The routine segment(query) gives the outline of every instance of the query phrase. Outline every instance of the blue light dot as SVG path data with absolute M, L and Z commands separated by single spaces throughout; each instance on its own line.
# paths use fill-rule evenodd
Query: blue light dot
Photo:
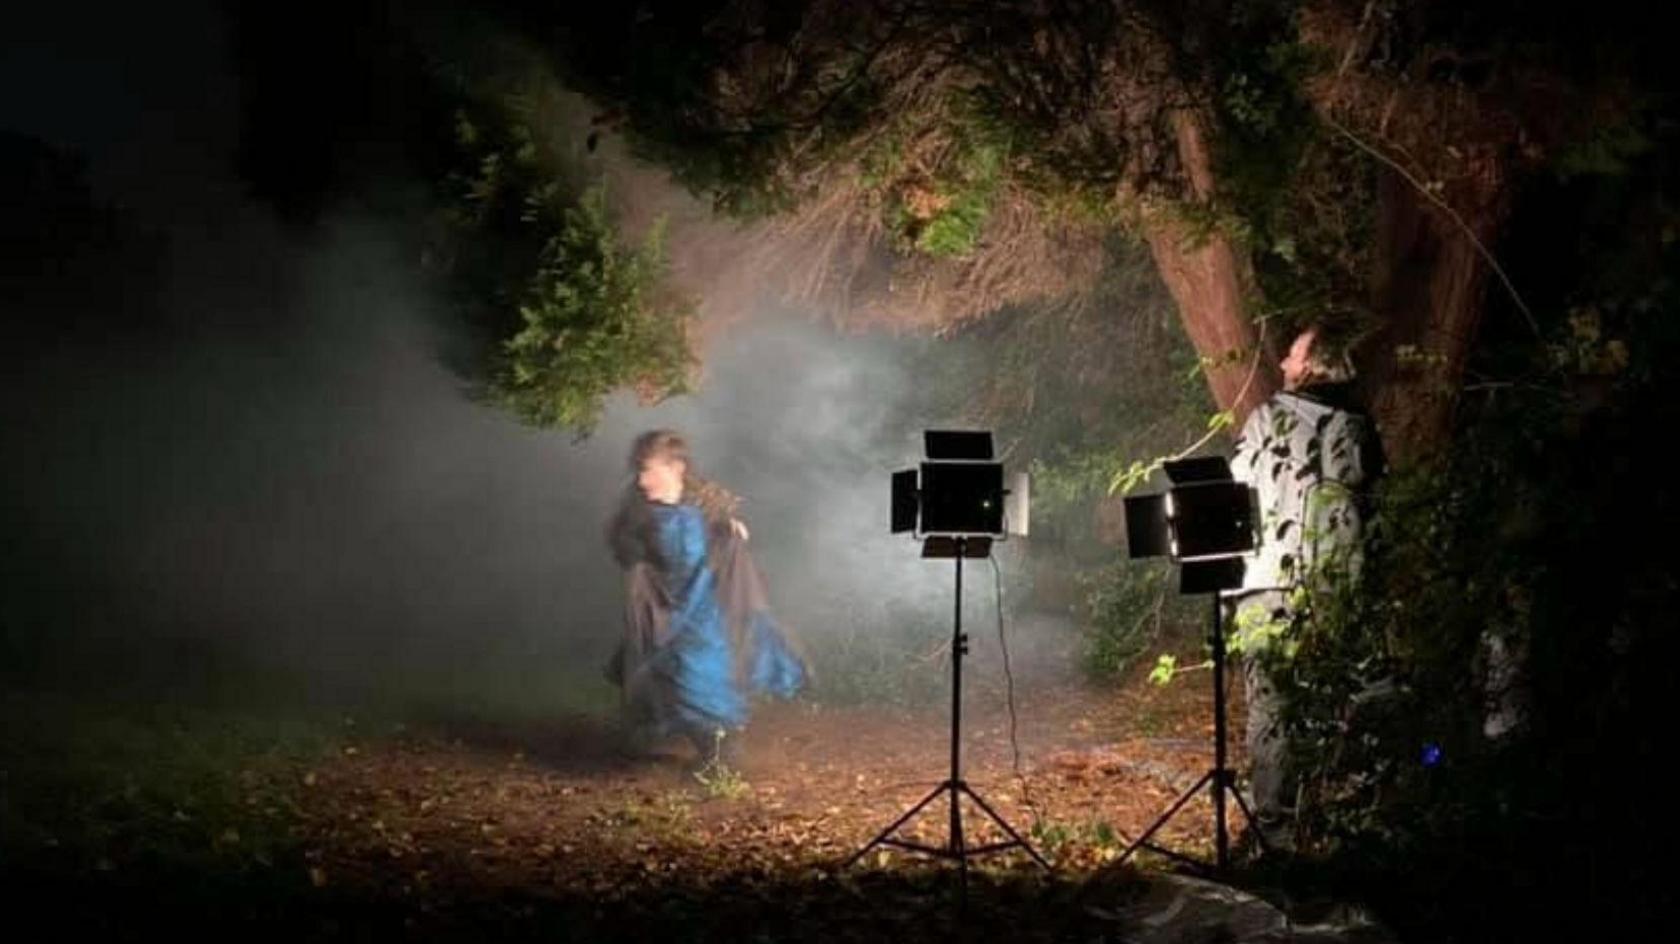
M 1433 742 L 1428 742 L 1423 746 L 1421 758 L 1422 765 L 1426 767 L 1433 767 L 1438 766 L 1443 757 L 1443 752 L 1440 746 Z

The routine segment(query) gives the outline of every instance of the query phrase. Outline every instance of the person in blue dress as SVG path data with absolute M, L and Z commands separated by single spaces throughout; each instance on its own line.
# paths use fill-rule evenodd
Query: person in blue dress
M 631 450 L 630 465 L 636 477 L 609 526 L 609 542 L 626 579 L 625 636 L 608 666 L 607 675 L 619 687 L 633 745 L 643 750 L 675 734 L 694 743 L 700 764 L 722 761 L 738 767 L 740 736 L 750 718 L 752 697 L 763 694 L 791 699 L 807 685 L 811 670 L 797 646 L 770 613 L 764 580 L 747 550 L 748 530 L 737 516 L 738 499 L 696 474 L 687 443 L 681 435 L 666 429 L 641 434 Z

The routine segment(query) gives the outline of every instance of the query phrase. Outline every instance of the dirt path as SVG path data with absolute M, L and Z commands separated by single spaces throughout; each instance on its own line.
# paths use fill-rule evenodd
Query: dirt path
M 880 848 L 849 870 L 842 862 L 947 775 L 949 719 L 943 706 L 919 712 L 797 703 L 764 707 L 747 733 L 741 777 L 697 779 L 687 744 L 650 759 L 623 755 L 611 718 L 580 714 L 517 724 L 463 715 L 409 719 L 401 729 L 344 727 L 327 752 L 284 756 L 238 773 L 226 807 L 211 804 L 221 792 L 158 794 L 179 804 L 173 811 L 105 790 L 91 809 L 107 826 L 60 850 L 50 840 L 9 872 L 14 893 L 81 938 L 140 940 L 190 924 L 288 940 L 851 941 L 974 939 L 977 928 L 1016 941 L 1119 940 L 1138 929 L 1134 905 L 1162 892 L 1163 883 L 1134 871 L 1101 868 L 1211 762 L 1211 694 L 1202 675 L 1162 688 L 1141 681 L 1110 689 L 1081 687 L 1029 670 L 1017 669 L 1022 780 L 1016 776 L 1002 691 L 977 672 L 965 718 L 964 778 L 1057 866 L 1047 875 L 1017 851 L 981 860 L 967 913 L 957 918 L 951 868 L 925 857 Z M 1198 799 L 1171 825 L 1163 841 L 1180 849 L 1204 851 L 1211 825 L 1206 800 Z M 943 847 L 948 811 L 940 801 L 898 834 Z M 1004 838 L 971 806 L 965 817 L 970 844 Z
M 871 867 L 892 863 L 897 873 L 929 868 L 920 858 L 886 851 L 843 874 L 837 864 L 943 778 L 947 762 L 946 715 L 783 705 L 763 709 L 747 736 L 743 780 L 702 783 L 692 774 L 685 745 L 649 761 L 620 756 L 608 723 L 579 717 L 521 727 L 443 720 L 394 739 L 357 746 L 307 774 L 306 842 L 312 877 L 322 888 L 351 887 L 414 903 L 419 914 L 447 908 L 450 899 L 548 892 L 610 904 L 667 884 L 695 893 L 722 882 L 867 881 Z M 1019 738 L 1034 815 L 1012 770 L 1007 714 L 998 707 L 974 706 L 966 725 L 966 777 L 1010 822 L 1027 831 L 1065 875 L 1083 875 L 1107 861 L 1210 763 L 1211 691 L 1183 682 L 1166 688 L 1135 684 L 1117 691 L 1062 687 L 1021 693 Z M 1205 847 L 1210 827 L 1205 801 L 1197 801 L 1165 833 L 1169 844 Z M 915 820 L 906 835 L 942 845 L 946 819 L 943 808 Z M 1020 874 L 1026 867 L 1019 855 L 991 859 L 993 875 Z M 1002 838 L 972 816 L 970 842 Z

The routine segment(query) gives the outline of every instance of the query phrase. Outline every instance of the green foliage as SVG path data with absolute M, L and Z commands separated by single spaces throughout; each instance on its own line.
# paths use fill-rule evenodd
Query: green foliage
M 751 793 L 751 787 L 740 771 L 728 764 L 724 759 L 723 742 L 730 735 L 721 728 L 714 733 L 713 744 L 709 755 L 693 775 L 710 799 L 736 799 Z
M 917 709 L 937 704 L 943 696 L 941 686 L 949 671 L 948 656 L 949 627 L 910 614 L 908 610 L 900 610 L 900 618 L 856 619 L 843 630 L 814 635 L 808 642 L 811 660 L 824 668 L 809 694 L 815 704 L 892 706 Z
M 866 705 L 916 708 L 939 704 L 948 674 L 949 616 L 942 608 L 929 613 L 920 600 L 885 593 L 862 599 L 840 585 L 813 591 L 804 601 L 805 618 L 819 620 L 824 630 L 801 638 L 811 664 L 820 667 L 807 694 L 812 705 Z
M 1035 820 L 1028 829 L 1028 838 L 1049 859 L 1063 863 L 1084 861 L 1096 866 L 1113 861 L 1123 852 L 1126 844 L 1121 833 L 1106 819 L 1091 819 L 1082 821 Z
M 1176 572 L 1168 562 L 1142 562 L 1119 557 L 1107 566 L 1082 572 L 1079 579 L 1085 592 L 1082 608 L 1086 642 L 1084 656 L 1086 670 L 1098 678 L 1119 678 L 1171 630 L 1194 626 L 1198 609 L 1191 600 L 1177 594 Z
M 605 396 L 622 386 L 635 385 L 651 400 L 683 392 L 694 360 L 686 333 L 694 312 L 686 303 L 660 298 L 658 284 L 662 269 L 661 230 L 657 227 L 638 250 L 622 250 L 607 219 L 604 190 L 597 188 L 587 193 L 578 205 L 564 209 L 558 229 L 547 241 L 519 312 L 524 326 L 503 345 L 504 358 L 493 378 L 494 398 L 530 424 L 589 432 L 597 419 Z
M 914 241 L 916 248 L 932 256 L 955 257 L 969 254 L 978 244 L 984 224 L 989 213 L 992 193 L 991 188 L 981 184 L 947 198 L 950 203 L 927 221 Z
M 1370 319 L 1366 307 L 1375 207 L 1375 168 L 1369 158 L 1323 128 L 1302 91 L 1304 81 L 1330 64 L 1294 39 L 1294 25 L 1283 16 L 1290 4 L 1250 4 L 1256 18 L 1249 26 L 1258 41 L 1232 46 L 1221 63 L 1221 87 L 1214 103 L 1220 120 L 1216 154 L 1219 188 L 1216 205 L 1200 209 L 1208 227 L 1217 227 L 1248 247 L 1261 294 L 1250 307 L 1254 318 L 1282 317 L 1286 328 L 1302 320 L 1346 321 L 1357 329 Z
M 1680 421 L 1672 388 L 1679 343 L 1676 242 L 1666 236 L 1680 216 L 1663 197 L 1674 167 L 1646 155 L 1624 175 L 1589 175 L 1543 186 L 1507 251 L 1515 277 L 1546 287 L 1550 304 L 1535 309 L 1547 334 L 1544 346 L 1494 329 L 1471 370 L 1508 379 L 1465 393 L 1453 450 L 1384 484 L 1367 544 L 1364 583 L 1333 585 L 1311 594 L 1292 633 L 1298 647 L 1280 666 L 1286 717 L 1304 779 L 1302 823 L 1312 849 L 1404 908 L 1429 900 L 1468 938 L 1485 936 L 1489 916 L 1508 918 L 1536 899 L 1554 902 L 1533 919 L 1550 930 L 1559 912 L 1617 916 L 1622 927 L 1655 918 L 1647 903 L 1666 885 L 1633 863 L 1649 861 L 1668 841 L 1636 805 L 1605 800 L 1666 751 L 1655 717 L 1666 711 L 1675 643 L 1667 597 L 1679 588 L 1672 553 L 1644 542 L 1651 524 L 1671 519 L 1680 497 L 1669 475 L 1666 438 Z M 1485 735 L 1491 651 L 1516 652 L 1522 725 L 1498 739 Z M 1600 862 L 1595 880 L 1584 887 L 1555 862 Z
M 903 167 L 900 160 L 868 161 L 872 171 L 865 176 L 892 188 L 886 220 L 901 250 L 913 249 L 935 257 L 962 257 L 975 250 L 999 193 L 1008 145 L 999 135 L 983 133 L 986 126 L 977 124 L 957 128 L 950 157 L 935 168 L 930 179 L 908 179 L 894 172 Z
M 1629 172 L 1633 162 L 1651 150 L 1654 144 L 1647 132 L 1635 121 L 1618 121 L 1597 126 L 1585 137 L 1559 150 L 1551 162 L 1554 172 L 1563 180 L 1579 176 L 1626 176 Z
M 575 188 L 568 179 L 555 144 L 538 132 L 539 111 L 490 108 L 490 118 L 475 121 L 462 112 L 457 118 L 456 141 L 467 169 L 450 177 L 446 243 L 458 296 L 488 336 L 490 349 L 470 369 L 481 378 L 485 397 L 534 427 L 567 429 L 582 435 L 592 431 L 607 397 L 619 389 L 634 388 L 646 402 L 685 392 L 695 361 L 688 336 L 694 307 L 664 290 L 663 227 L 656 224 L 638 247 L 621 244 L 602 186 Z
M 1113 508 L 1106 517 L 1097 510 L 1115 504 L 1115 483 L 1133 471 L 1140 485 L 1161 460 L 1197 439 L 1212 408 L 1194 353 L 1175 327 L 1169 301 L 1139 247 L 1116 240 L 1114 263 L 1095 303 L 1081 310 L 1018 310 L 999 314 L 945 343 L 960 355 L 961 370 L 933 384 L 955 390 L 972 402 L 973 422 L 994 428 L 1010 462 L 1031 472 L 1033 493 L 1033 561 L 1040 574 L 1033 591 L 1035 605 L 1071 613 L 1081 628 L 1084 668 L 1099 678 L 1116 678 L 1158 639 L 1176 636 L 1196 625 L 1193 605 L 1177 594 L 1166 568 L 1116 557 Z
M 1275 661 L 1287 661 L 1292 659 L 1298 649 L 1300 642 L 1298 627 L 1259 606 L 1239 606 L 1226 627 L 1228 652 L 1237 657 L 1260 657 Z M 1290 594 L 1289 605 L 1291 612 L 1301 614 L 1312 612 L 1307 591 L 1298 589 Z
M 854 15 L 837 15 L 836 7 L 792 2 L 761 6 L 653 3 L 631 24 L 590 12 L 553 14 L 563 45 L 554 58 L 571 83 L 611 110 L 635 154 L 670 169 L 676 179 L 722 212 L 749 218 L 796 208 L 835 180 L 862 185 L 864 202 L 879 214 L 898 251 L 946 259 L 973 254 L 1001 199 L 1028 198 L 1056 218 L 1112 224 L 1120 218 L 1117 195 L 1129 150 L 1157 149 L 1165 123 L 1132 113 L 1117 121 L 1115 110 L 1142 111 L 1137 101 L 1115 102 L 1114 83 L 1100 74 L 1115 45 L 1125 45 L 1129 30 L 1145 24 L 1171 30 L 1153 9 L 1131 22 L 1107 4 L 1076 4 L 1067 9 L 1035 10 L 1017 5 L 912 6 L 865 4 Z M 1165 75 L 1146 94 L 1167 97 Z
M 168 708 L 149 704 L 14 693 L 0 705 L 10 735 L 0 752 L 4 789 L 0 794 L 0 858 L 87 875 L 98 873 L 129 874 L 134 870 L 214 876 L 223 887 L 251 880 L 287 885 L 272 874 L 280 866 L 299 885 L 304 874 L 294 833 L 302 812 L 303 770 L 341 742 L 350 729 L 320 717 L 214 709 Z

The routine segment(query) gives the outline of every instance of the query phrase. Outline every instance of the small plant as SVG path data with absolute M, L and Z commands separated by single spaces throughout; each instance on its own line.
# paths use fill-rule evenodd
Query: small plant
M 710 799 L 737 799 L 747 794 L 752 789 L 738 769 L 725 762 L 723 755 L 723 744 L 727 734 L 721 727 L 714 732 L 712 754 L 693 775 L 701 785 Z
M 1055 857 L 1074 839 L 1075 828 L 1066 823 L 1046 821 L 1034 822 L 1029 831 L 1029 836 L 1043 851 L 1048 856 Z
M 1101 862 L 1110 862 L 1119 856 L 1126 846 L 1126 838 L 1108 820 L 1093 820 L 1082 823 L 1043 821 L 1035 822 L 1029 830 L 1029 836 L 1047 857 L 1064 861 L 1083 858 Z

